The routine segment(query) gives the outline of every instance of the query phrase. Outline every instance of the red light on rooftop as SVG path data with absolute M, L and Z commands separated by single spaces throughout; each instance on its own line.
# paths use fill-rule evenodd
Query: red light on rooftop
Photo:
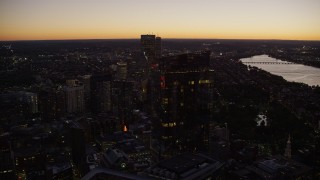
M 165 77 L 164 76 L 160 76 L 160 85 L 161 89 L 164 89 L 165 87 Z
M 158 64 L 151 64 L 151 68 L 154 69 L 158 68 Z

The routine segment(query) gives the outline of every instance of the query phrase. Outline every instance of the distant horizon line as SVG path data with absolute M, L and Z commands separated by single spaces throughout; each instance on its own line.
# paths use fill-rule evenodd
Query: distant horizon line
M 249 39 L 243 38 L 244 39 L 238 38 L 233 38 L 235 39 L 229 38 L 163 38 L 160 36 L 157 37 L 161 37 L 162 40 L 243 40 L 262 41 L 310 41 L 308 42 L 316 41 L 320 41 L 320 39 L 318 40 L 308 40 L 290 39 L 253 39 L 247 38 Z M 87 39 L 35 39 L 17 40 L 0 40 L 0 42 L 14 42 L 33 41 L 78 41 L 82 40 L 86 41 L 99 40 L 140 40 L 140 38 L 102 38 L 94 39 L 96 38 L 91 39 L 89 38 Z M 141 34 L 144 35 L 153 35 L 151 34 Z

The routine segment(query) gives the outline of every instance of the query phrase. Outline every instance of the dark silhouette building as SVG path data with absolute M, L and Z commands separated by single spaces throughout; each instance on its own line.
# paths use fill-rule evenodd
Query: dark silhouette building
M 10 143 L 9 138 L 9 133 L 4 133 L 6 134 L 0 134 L 0 174 L 0 179 L 14 179 L 16 178 L 14 172 L 14 161 Z
M 172 146 L 181 150 L 186 149 L 192 150 L 199 149 L 203 149 L 207 148 L 209 133 L 205 130 L 208 129 L 211 121 L 213 121 L 213 78 L 213 71 L 209 67 L 210 58 L 209 56 L 209 52 L 200 52 L 202 53 L 186 54 L 164 58 L 161 60 L 160 73 L 160 101 L 161 107 L 159 111 L 162 129 L 162 134 L 161 138 L 165 142 L 167 146 Z
M 108 112 L 111 110 L 111 96 L 110 94 L 112 77 L 111 74 L 101 74 L 97 75 L 93 75 L 91 78 L 91 110 L 93 113 L 97 113 Z
M 141 51 L 150 64 L 158 63 L 155 61 L 161 57 L 161 37 L 156 37 L 155 35 L 151 35 L 147 34 L 148 35 L 141 35 Z
M 25 179 L 23 178 L 30 179 L 45 179 L 47 175 L 46 164 L 44 151 L 43 153 L 40 148 L 31 147 L 29 148 L 22 148 L 18 150 L 15 150 L 14 154 L 15 162 L 16 166 L 15 167 L 16 172 L 18 176 L 18 179 Z
M 146 169 L 142 174 L 148 177 L 156 179 L 165 179 L 172 180 L 179 179 L 183 180 L 190 179 L 219 179 L 221 170 L 223 166 L 223 163 L 210 158 L 202 154 L 198 154 L 184 153 L 162 161 Z
M 126 125 L 130 120 L 131 115 L 132 117 L 133 105 L 133 82 L 125 81 L 113 81 L 111 85 L 111 104 L 112 114 L 119 118 L 121 123 L 125 123 Z
M 65 94 L 62 88 L 56 88 L 48 87 L 40 91 L 39 96 L 39 107 L 41 114 L 42 121 L 47 122 L 51 122 L 55 120 L 57 120 L 62 117 L 66 114 L 66 103 Z
M 81 176 L 80 177 L 86 173 L 87 173 L 86 158 L 86 151 L 85 134 L 85 130 L 79 123 L 73 122 L 71 126 L 70 127 L 70 136 L 72 155 L 72 160 L 74 163 L 76 167 L 77 176 Z
M 155 57 L 156 59 L 160 59 L 162 55 L 162 42 L 161 37 L 156 37 L 155 42 Z

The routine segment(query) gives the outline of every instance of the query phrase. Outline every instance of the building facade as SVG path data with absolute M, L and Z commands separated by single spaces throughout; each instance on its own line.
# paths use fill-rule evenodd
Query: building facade
M 213 87 L 214 89 L 213 75 L 214 71 L 209 68 L 209 52 L 193 54 L 186 54 L 162 59 L 162 63 L 160 67 L 161 74 L 160 77 L 160 100 L 161 108 L 157 111 L 159 112 L 162 129 L 162 135 L 161 137 L 167 146 L 176 146 L 179 150 L 188 149 L 193 150 L 198 148 L 203 149 L 208 143 L 210 133 L 206 133 L 213 119 Z
M 84 88 L 83 84 L 76 80 L 67 80 L 67 86 L 64 87 L 64 89 L 66 97 L 66 107 L 67 113 L 83 113 L 85 108 L 84 101 Z

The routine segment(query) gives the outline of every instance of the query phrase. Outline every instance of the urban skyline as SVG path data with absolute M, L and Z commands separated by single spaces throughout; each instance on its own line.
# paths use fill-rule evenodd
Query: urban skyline
M 153 35 L 142 34 L 140 41 L 132 40 L 28 41 L 4 42 L 0 49 L 1 69 L 0 102 L 1 109 L 0 118 L 0 179 L 80 179 L 84 180 L 107 179 L 209 179 L 242 179 L 248 177 L 252 179 L 319 179 L 320 122 L 319 118 L 320 86 L 319 42 L 309 41 L 198 40 L 169 40 Z M 259 68 L 260 65 L 282 69 L 280 75 L 269 69 Z M 301 80 L 294 82 L 287 79 L 288 75 Z M 293 73 L 286 73 L 291 69 L 295 69 Z
M 320 179 L 320 0 L 123 0 L 0 0 L 0 176 L 0 180 L 35 180 L 39 179 L 56 180 L 64 179 L 85 180 L 101 180 L 106 179 L 157 180 L 254 179 L 274 180 L 281 179 Z
M 217 0 L 213 1 L 205 0 L 200 1 L 190 0 L 185 1 L 175 0 L 150 1 L 142 0 L 130 1 L 126 0 L 108 1 L 95 0 L 90 2 L 81 0 L 55 1 L 48 1 L 30 0 L 26 1 L 16 0 L 5 0 L 0 2 L 0 9 L 1 15 L 0 22 L 0 41 L 21 40 L 51 40 L 74 39 L 130 39 L 138 37 L 141 33 L 155 34 L 162 37 L 171 38 L 210 39 L 273 39 L 296 40 L 320 40 L 320 24 L 318 20 L 320 17 L 320 2 L 315 0 L 303 0 L 261 1 L 243 0 L 239 1 L 231 0 L 225 1 Z

